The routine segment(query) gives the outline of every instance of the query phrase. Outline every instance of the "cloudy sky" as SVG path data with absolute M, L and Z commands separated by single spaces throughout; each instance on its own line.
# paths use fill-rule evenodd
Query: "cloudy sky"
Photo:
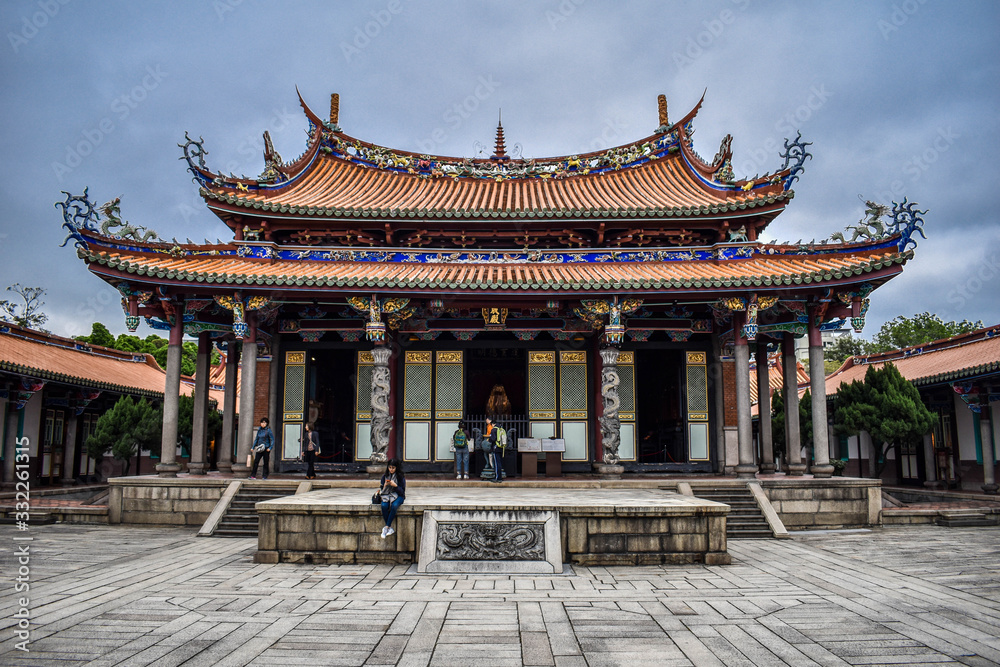
M 896 316 L 932 311 L 944 318 L 1000 323 L 1000 217 L 996 207 L 1000 62 L 1000 3 L 926 0 L 819 3 L 724 0 L 713 2 L 635 2 L 584 0 L 497 2 L 382 0 L 371 2 L 266 2 L 262 0 L 176 0 L 158 3 L 72 0 L 6 0 L 1 4 L 2 154 L 7 165 L 0 188 L 0 288 L 16 282 L 46 288 L 47 328 L 60 335 L 86 334 L 95 318 L 119 334 L 125 330 L 117 293 L 88 272 L 70 247 L 58 248 L 65 235 L 56 201 L 87 188 L 97 204 L 120 195 L 123 217 L 169 238 L 226 239 L 228 229 L 207 210 L 179 159 L 185 131 L 204 137 L 210 169 L 254 176 L 262 171 L 262 131 L 269 130 L 277 149 L 288 162 L 305 150 L 306 120 L 297 107 L 296 85 L 315 112 L 327 116 L 330 92 L 341 94 L 340 124 L 348 134 L 386 146 L 453 156 L 471 156 L 491 145 L 500 108 L 509 148 L 518 143 L 527 158 L 603 149 L 647 136 L 657 127 L 657 94 L 667 95 L 672 119 L 689 111 L 707 88 L 706 102 L 696 121 L 695 148 L 706 157 L 714 155 L 724 134 L 732 133 L 736 177 L 777 170 L 782 140 L 800 129 L 813 154 L 788 209 L 766 231 L 776 240 L 821 239 L 862 217 L 863 199 L 916 201 L 926 210 L 926 235 L 903 274 L 875 293 L 865 336 Z

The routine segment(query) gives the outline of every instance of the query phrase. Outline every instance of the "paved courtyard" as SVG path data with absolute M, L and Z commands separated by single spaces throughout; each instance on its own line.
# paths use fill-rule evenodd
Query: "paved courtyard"
M 514 665 L 590 666 L 617 665 L 749 665 L 1000 664 L 1000 529 L 965 529 L 928 526 L 799 535 L 791 540 L 731 540 L 732 566 L 576 567 L 562 576 L 416 576 L 404 566 L 314 566 L 253 564 L 254 539 L 195 538 L 189 529 L 65 525 L 35 526 L 27 533 L 0 525 L 0 610 L 0 664 L 5 665 Z M 18 597 L 30 596 L 31 636 L 28 653 L 16 650 Z M 15 548 L 30 545 L 30 593 L 14 592 L 18 567 Z M 28 534 L 32 542 L 14 541 Z

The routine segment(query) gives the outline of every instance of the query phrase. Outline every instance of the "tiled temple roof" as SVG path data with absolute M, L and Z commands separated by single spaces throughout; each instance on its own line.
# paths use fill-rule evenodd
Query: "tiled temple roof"
M 193 254 L 179 257 L 166 253 L 151 253 L 125 247 L 100 247 L 96 244 L 79 250 L 80 255 L 97 273 L 106 273 L 105 269 L 141 277 L 154 282 L 180 282 L 228 287 L 301 288 L 305 287 L 338 288 L 349 291 L 373 289 L 432 290 L 444 289 L 483 293 L 504 290 L 531 292 L 592 292 L 604 290 L 680 290 L 714 288 L 752 288 L 802 286 L 830 281 L 862 281 L 874 272 L 887 270 L 895 274 L 912 255 L 912 250 L 900 253 L 895 245 L 849 251 L 831 251 L 811 254 L 767 254 L 767 246 L 742 259 L 672 261 L 528 262 L 476 261 L 454 262 L 265 260 L 234 255 Z
M 184 152 L 192 171 L 202 185 L 201 193 L 214 209 L 272 218 L 336 219 L 340 218 L 455 219 L 500 218 L 537 221 L 552 218 L 713 218 L 730 218 L 765 213 L 776 215 L 791 199 L 789 168 L 752 180 L 737 180 L 732 171 L 731 137 L 727 135 L 712 162 L 705 161 L 692 149 L 693 120 L 703 102 L 672 124 L 661 109 L 661 126 L 647 138 L 606 150 L 549 158 L 525 159 L 499 156 L 489 159 L 472 159 L 418 154 L 368 143 L 345 134 L 336 123 L 337 110 L 329 121 L 320 118 L 299 98 L 310 124 L 310 142 L 304 155 L 285 165 L 265 136 L 265 172 L 256 179 L 228 177 L 205 168 L 200 142 L 190 141 Z
M 161 399 L 165 384 L 165 374 L 151 355 L 129 353 L 93 345 L 85 345 L 73 340 L 4 323 L 0 327 L 0 370 L 15 374 L 77 386 Z M 194 392 L 191 377 L 181 384 L 181 394 L 188 395 Z M 210 397 L 223 406 L 223 392 L 210 389 Z
M 202 192 L 207 199 L 257 211 L 312 217 L 465 218 L 538 219 L 560 217 L 683 217 L 731 214 L 787 203 L 794 195 L 773 186 L 768 194 L 710 190 L 701 183 L 678 155 L 648 162 L 636 168 L 587 176 L 575 176 L 559 179 L 471 179 L 429 178 L 364 167 L 337 157 L 318 157 L 315 166 L 285 189 L 242 192 L 216 186 Z
M 852 357 L 847 359 L 842 367 L 826 378 L 826 391 L 828 396 L 835 395 L 841 384 L 863 379 L 870 365 L 879 368 L 889 362 L 893 363 L 903 377 L 920 387 L 942 383 L 963 381 L 983 376 L 1000 374 L 1000 324 L 966 334 L 903 349 L 865 357 Z

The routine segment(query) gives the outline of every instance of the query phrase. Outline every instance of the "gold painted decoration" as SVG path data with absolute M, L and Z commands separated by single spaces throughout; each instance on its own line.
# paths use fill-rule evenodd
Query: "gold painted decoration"
M 508 308 L 490 307 L 484 307 L 482 310 L 482 314 L 486 328 L 495 327 L 504 327 L 508 313 Z
M 555 352 L 529 352 L 529 363 L 542 363 L 555 364 Z
M 371 351 L 359 351 L 358 356 L 358 364 L 374 364 L 374 359 L 373 355 Z
M 586 352 L 574 352 L 562 351 L 560 354 L 560 363 L 586 363 Z
M 759 310 L 765 310 L 775 305 L 778 301 L 778 296 L 760 296 L 757 300 L 757 305 Z
M 620 308 L 622 313 L 631 313 L 637 310 L 641 307 L 643 303 L 643 299 L 634 299 L 626 299 L 622 300 Z
M 286 352 L 285 364 L 305 364 L 305 352 Z
M 623 351 L 619 353 L 618 362 L 619 365 L 626 364 L 634 364 L 634 352 L 630 351 Z
M 386 314 L 396 313 L 403 310 L 409 303 L 410 299 L 398 298 L 390 298 L 384 300 L 381 305 L 381 311 Z
M 555 419 L 557 414 L 554 412 L 530 412 L 530 419 L 534 420 L 538 420 Z
M 404 414 L 404 419 L 428 419 L 431 417 L 430 412 L 412 411 L 405 411 Z
M 287 422 L 292 421 L 300 421 L 304 418 L 302 413 L 283 413 L 283 421 Z
M 463 363 L 463 356 L 461 351 L 449 352 L 438 351 L 436 359 L 437 363 Z
M 269 305 L 270 301 L 269 297 L 257 296 L 246 298 L 246 310 L 259 310 Z
M 568 411 L 564 411 L 561 415 L 562 419 L 579 419 L 588 417 L 588 413 L 584 411 L 576 411 L 572 412 Z
M 369 309 L 369 298 L 365 297 L 348 297 L 347 302 L 352 308 L 360 313 L 367 312 Z
M 720 300 L 720 304 L 725 308 L 732 311 L 744 311 L 747 306 L 747 300 L 741 297 L 731 297 Z
M 423 352 L 409 351 L 405 353 L 405 363 L 412 363 L 431 364 L 431 351 Z
M 687 352 L 687 364 L 706 364 L 706 353 L 702 352 Z
M 694 421 L 708 421 L 708 413 L 689 413 L 688 416 L 689 420 Z

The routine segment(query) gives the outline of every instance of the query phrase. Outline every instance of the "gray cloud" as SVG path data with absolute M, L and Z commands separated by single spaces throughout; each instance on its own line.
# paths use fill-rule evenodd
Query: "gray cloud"
M 891 318 L 931 309 L 948 318 L 1000 321 L 995 290 L 979 286 L 1000 249 L 1000 224 L 991 199 L 996 180 L 1000 70 L 996 37 L 1000 9 L 992 2 L 946 3 L 916 0 L 827 4 L 719 0 L 694 3 L 562 1 L 501 3 L 384 1 L 267 3 L 253 0 L 181 1 L 151 7 L 143 3 L 21 0 L 0 4 L 3 130 L 0 147 L 9 167 L 0 187 L 0 287 L 15 282 L 46 287 L 50 328 L 60 334 L 84 334 L 95 317 L 119 332 L 124 329 L 117 294 L 88 272 L 70 249 L 57 247 L 63 236 L 54 201 L 88 186 L 97 201 L 121 195 L 123 216 L 169 237 L 225 238 L 227 230 L 202 204 L 179 158 L 184 131 L 205 137 L 210 167 L 256 176 L 263 166 L 260 135 L 268 129 L 286 160 L 304 150 L 306 124 L 296 105 L 295 85 L 317 112 L 325 115 L 331 91 L 341 93 L 341 124 L 352 136 L 405 149 L 471 157 L 476 141 L 491 147 L 498 109 L 502 108 L 508 145 L 521 144 L 526 155 L 538 157 L 597 149 L 647 136 L 656 126 L 656 94 L 667 94 L 673 118 L 688 111 L 708 88 L 705 104 L 696 122 L 696 149 L 710 158 L 725 133 L 733 133 L 737 173 L 774 170 L 781 163 L 774 146 L 800 128 L 814 155 L 788 209 L 768 230 L 776 239 L 822 238 L 859 219 L 863 209 L 857 197 L 908 197 L 927 209 L 927 235 L 904 274 L 876 293 L 868 319 L 872 328 Z M 482 80 L 496 82 L 484 94 Z

